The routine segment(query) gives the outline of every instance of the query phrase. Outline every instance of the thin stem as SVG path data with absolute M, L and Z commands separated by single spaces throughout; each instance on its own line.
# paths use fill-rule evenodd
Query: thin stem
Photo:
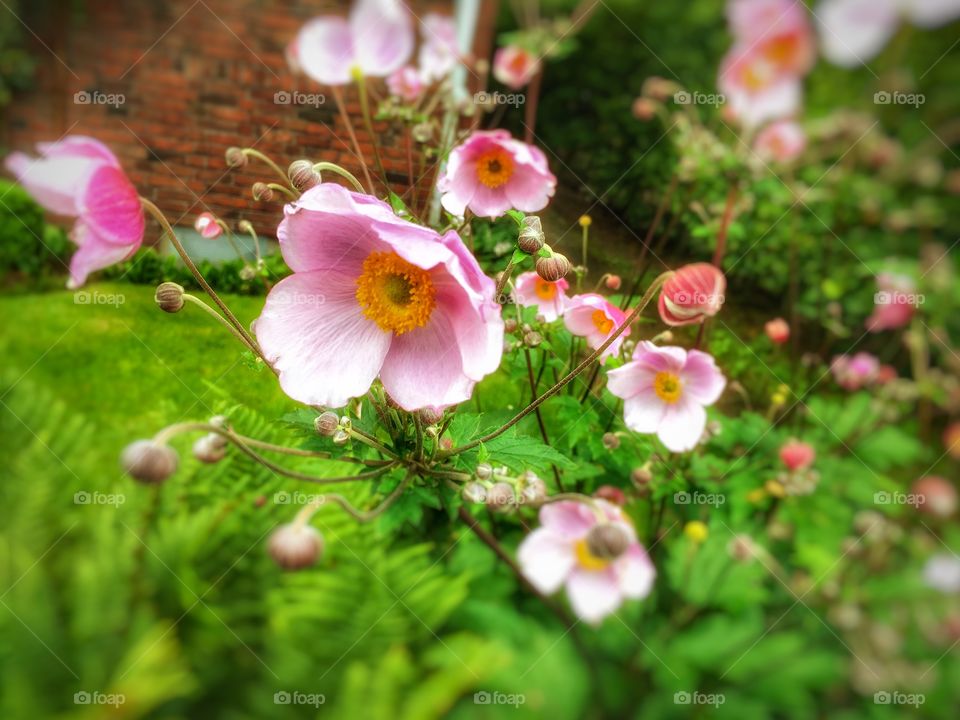
M 389 185 L 380 154 L 379 145 L 376 138 L 369 106 L 368 90 L 364 75 L 360 71 L 356 75 L 357 87 L 362 114 L 366 128 L 370 137 L 374 152 L 374 156 L 378 172 L 386 189 L 389 193 Z
M 412 475 L 409 471 L 405 477 L 380 505 L 368 511 L 361 511 L 357 509 L 344 497 L 335 493 L 326 493 L 316 500 L 312 502 L 299 513 L 295 522 L 307 522 L 312 515 L 323 505 L 328 501 L 332 501 L 336 503 L 357 521 L 363 523 L 369 522 L 385 512 L 399 497 L 409 484 Z
M 276 183 L 266 183 L 267 187 L 281 192 L 285 194 L 290 198 L 294 200 L 298 199 L 299 195 L 292 190 L 287 186 Z
M 736 184 L 733 184 L 728 192 L 726 203 L 719 230 L 713 260 L 712 262 L 715 267 L 721 268 L 726 249 L 726 244 L 729 227 L 733 217 L 733 212 L 738 192 Z
M 374 186 L 367 167 L 350 118 L 346 111 L 341 91 L 338 86 L 332 86 L 331 90 L 343 121 L 357 157 L 360 162 L 366 183 L 368 193 L 373 194 L 374 190 Z
M 314 164 L 313 169 L 319 173 L 328 170 L 348 180 L 358 192 L 365 193 L 364 189 L 357 178 L 351 173 L 337 164 L 324 161 L 322 161 Z
M 651 285 L 635 309 L 627 316 L 622 324 L 595 350 L 570 372 L 562 378 L 558 382 L 497 430 L 464 445 L 445 452 L 440 457 L 449 457 L 467 451 L 500 435 L 535 410 L 548 399 L 557 393 L 588 367 L 593 361 L 597 360 L 610 345 L 625 331 L 647 306 L 656 292 L 668 278 L 673 275 L 672 270 L 659 275 Z
M 183 247 L 162 211 L 153 203 L 146 198 L 140 197 L 141 203 L 146 210 L 158 221 L 169 237 L 170 241 L 193 276 L 200 286 L 212 298 L 228 321 L 234 326 L 247 343 L 265 363 L 269 364 L 260 350 L 256 342 L 237 319 L 204 278 Z
M 243 148 L 242 151 L 244 155 L 254 157 L 260 160 L 272 168 L 275 173 L 283 180 L 285 185 L 290 185 L 290 180 L 286 172 L 285 172 L 270 158 L 261 152 L 252 148 Z
M 224 327 L 249 350 L 255 354 L 259 354 L 257 349 L 248 343 L 247 339 L 237 331 L 237 329 L 212 308 L 200 299 L 195 296 L 188 293 L 183 293 L 183 300 L 189 302 L 201 308 L 208 314 L 215 319 Z
M 533 372 L 531 355 L 529 349 L 524 346 L 524 351 L 529 380 L 532 396 L 532 400 L 536 400 L 537 396 L 537 381 Z M 550 445 L 550 442 L 547 431 L 546 426 L 539 408 L 537 408 L 535 412 L 542 438 L 545 445 Z M 557 485 L 561 492 L 565 491 L 558 468 L 553 464 L 550 465 Z
M 354 427 L 351 427 L 345 431 L 355 439 L 375 449 L 393 460 L 398 461 L 400 460 L 399 456 L 370 435 Z

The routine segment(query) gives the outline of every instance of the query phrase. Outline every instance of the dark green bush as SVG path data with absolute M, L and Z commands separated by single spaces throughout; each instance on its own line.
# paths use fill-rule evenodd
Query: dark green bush
M 20 186 L 0 180 L 0 275 L 7 277 L 23 277 L 36 278 L 65 271 L 70 244 L 65 233 L 61 228 L 45 223 L 43 211 Z

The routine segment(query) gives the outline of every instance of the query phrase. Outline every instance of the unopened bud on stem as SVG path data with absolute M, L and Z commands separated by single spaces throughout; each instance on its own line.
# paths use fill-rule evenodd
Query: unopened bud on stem
M 155 300 L 160 309 L 169 313 L 174 313 L 178 312 L 183 308 L 184 302 L 184 288 L 180 285 L 176 283 L 167 281 L 160 284 L 157 288 L 155 294 Z
M 139 440 L 132 443 L 125 448 L 121 456 L 121 464 L 125 471 L 137 481 L 147 484 L 158 484 L 163 482 L 175 472 L 178 466 L 178 457 L 176 451 L 166 445 L 149 440 Z

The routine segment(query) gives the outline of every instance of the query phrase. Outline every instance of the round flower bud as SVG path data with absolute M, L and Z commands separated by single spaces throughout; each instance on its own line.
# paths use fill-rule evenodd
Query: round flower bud
M 126 473 L 141 483 L 150 484 L 158 484 L 163 482 L 175 472 L 178 466 L 178 457 L 176 452 L 167 445 L 157 443 L 151 440 L 139 440 L 132 443 L 125 448 L 121 456 L 121 464 Z
M 319 531 L 309 525 L 294 522 L 279 527 L 272 534 L 268 542 L 268 551 L 273 560 L 282 568 L 286 570 L 298 570 L 314 565 L 323 551 L 323 538 Z
M 950 482 L 939 476 L 926 476 L 916 481 L 912 487 L 912 493 L 918 497 L 917 510 L 942 518 L 948 517 L 956 511 L 958 504 L 957 491 Z
M 543 247 L 545 240 L 540 218 L 534 215 L 524 217 L 520 231 L 518 241 L 518 245 L 520 249 L 529 254 L 536 254 Z
M 431 140 L 433 133 L 433 126 L 429 123 L 420 123 L 413 126 L 411 130 L 412 138 L 419 143 L 425 143 Z
M 648 467 L 645 465 L 635 468 L 631 473 L 631 480 L 637 487 L 643 487 L 649 484 L 653 478 L 652 473 Z
M 503 482 L 498 482 L 488 489 L 485 502 L 487 507 L 498 512 L 506 512 L 512 509 L 516 501 L 514 489 L 509 483 Z
M 486 463 L 482 463 L 477 466 L 475 473 L 479 479 L 489 479 L 493 474 L 493 467 Z
M 419 418 L 424 425 L 434 425 L 442 421 L 444 415 L 443 410 L 431 407 L 423 407 L 418 412 Z
M 326 411 L 315 418 L 314 425 L 316 432 L 322 436 L 333 437 L 339 428 L 339 418 L 334 412 Z
M 350 440 L 350 436 L 344 429 L 339 429 L 335 431 L 332 437 L 332 440 L 335 445 L 342 446 L 346 444 Z
M 260 182 L 255 182 L 252 187 L 252 196 L 255 201 L 272 201 L 274 197 L 274 191 L 267 184 Z
M 202 462 L 210 464 L 218 462 L 226 456 L 226 445 L 223 438 L 219 435 L 215 433 L 210 433 L 198 439 L 193 446 L 193 453 L 196 458 Z
M 570 262 L 564 255 L 557 253 L 553 253 L 552 257 L 538 257 L 536 261 L 536 272 L 541 278 L 550 282 L 555 282 L 566 276 L 570 271 L 572 267 Z
M 225 153 L 226 164 L 231 167 L 236 168 L 244 167 L 248 163 L 248 158 L 241 148 L 237 147 L 229 147 Z
M 658 103 L 648 98 L 639 97 L 635 99 L 632 105 L 632 114 L 636 119 L 644 122 L 652 119 L 656 114 Z
M 585 228 L 589 227 L 592 223 L 592 219 L 589 215 L 585 214 L 579 217 L 578 222 L 581 228 Z
M 321 174 L 315 170 L 312 162 L 305 159 L 293 161 L 288 168 L 288 176 L 293 186 L 302 192 L 307 190 L 321 183 Z
M 614 292 L 618 291 L 621 287 L 622 283 L 621 276 L 613 274 L 608 274 L 606 277 L 605 284 L 606 288 Z
M 238 223 L 237 227 L 239 232 L 247 233 L 251 233 L 255 232 L 254 226 L 250 221 L 246 219 L 241 219 Z
M 626 502 L 626 497 L 621 489 L 611 485 L 602 485 L 594 492 L 594 496 L 616 505 L 623 506 Z
M 480 482 L 470 482 L 463 486 L 461 493 L 463 499 L 468 502 L 479 504 L 485 503 L 487 496 L 487 490 Z
M 620 445 L 620 438 L 614 433 L 608 432 L 603 434 L 602 439 L 603 444 L 606 449 L 612 451 L 618 449 Z
M 547 488 L 545 483 L 541 478 L 531 471 L 526 471 L 521 478 L 521 498 L 523 503 L 536 507 L 542 504 L 547 496 Z
M 225 415 L 217 415 L 210 418 L 209 424 L 217 428 L 221 429 L 225 429 L 229 426 L 228 419 Z
M 180 285 L 176 283 L 167 281 L 159 284 L 155 292 L 155 300 L 160 309 L 169 313 L 175 313 L 180 311 L 184 305 L 184 288 Z
M 516 331 L 518 326 L 517 320 L 514 318 L 507 318 L 504 322 L 504 329 L 505 333 L 512 333 Z
M 529 347 L 537 347 L 542 343 L 543 339 L 540 333 L 534 331 L 530 331 L 525 334 L 523 338 L 524 344 Z
M 631 541 L 629 534 L 622 524 L 602 522 L 593 526 L 588 532 L 586 538 L 587 548 L 592 555 L 601 559 L 612 560 L 617 558 L 623 554 L 629 546 Z

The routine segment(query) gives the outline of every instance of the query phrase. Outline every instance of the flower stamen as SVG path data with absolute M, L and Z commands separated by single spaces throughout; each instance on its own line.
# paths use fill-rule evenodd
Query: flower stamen
M 356 298 L 366 316 L 375 322 L 382 330 L 399 335 L 423 326 L 427 323 L 435 306 L 435 289 L 429 272 L 412 264 L 391 252 L 373 252 L 364 261 L 362 271 L 357 280 Z
M 669 404 L 673 404 L 679 401 L 682 394 L 682 384 L 678 375 L 674 373 L 666 371 L 662 371 L 657 373 L 654 379 L 654 388 L 655 392 L 660 399 Z
M 506 150 L 499 148 L 494 148 L 485 152 L 476 159 L 476 170 L 478 179 L 482 184 L 491 189 L 498 188 L 509 180 L 514 170 L 514 161 Z
M 609 318 L 603 310 L 597 309 L 592 314 L 592 321 L 599 332 L 605 335 L 610 333 L 612 330 L 615 322 Z

